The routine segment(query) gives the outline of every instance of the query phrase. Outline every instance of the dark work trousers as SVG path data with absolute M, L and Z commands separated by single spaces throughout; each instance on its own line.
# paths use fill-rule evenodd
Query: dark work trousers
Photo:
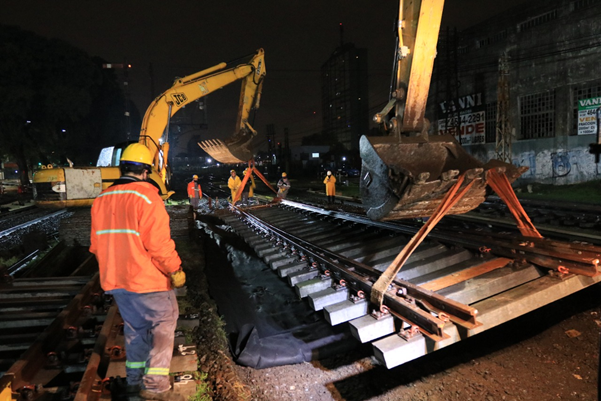
M 179 314 L 179 310 L 174 290 L 141 294 L 124 291 L 119 291 L 113 294 L 124 322 L 127 382 L 128 385 L 141 385 L 148 390 L 158 392 L 167 391 L 170 387 L 169 372 L 174 346 L 174 334 Z

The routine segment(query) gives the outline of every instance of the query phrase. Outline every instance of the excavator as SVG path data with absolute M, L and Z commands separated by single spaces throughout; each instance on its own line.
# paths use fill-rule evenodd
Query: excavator
M 209 68 L 176 80 L 171 87 L 155 99 L 147 109 L 142 123 L 138 142 L 148 147 L 154 157 L 154 166 L 149 178 L 159 189 L 162 199 L 167 199 L 175 192 L 168 190 L 170 174 L 168 163 L 169 142 L 168 138 L 170 118 L 184 106 L 219 89 L 241 79 L 242 83 L 236 129 L 234 135 L 224 141 L 212 140 L 205 150 L 216 160 L 249 160 L 253 157 L 248 144 L 257 133 L 248 122 L 249 115 L 253 108 L 259 108 L 263 82 L 266 75 L 264 53 L 264 49 L 258 49 L 249 59 L 232 67 L 233 62 L 227 63 L 223 62 Z M 127 144 L 102 149 L 97 167 L 60 167 L 54 168 L 50 165 L 35 172 L 33 179 L 34 201 L 39 208 L 57 208 L 89 206 L 101 191 L 109 187 L 120 175 L 118 167 L 121 153 Z
M 441 203 L 444 197 L 462 176 L 466 178 L 461 187 L 471 186 L 468 190 L 445 214 L 463 214 L 475 208 L 485 200 L 487 183 L 485 177 L 489 169 L 502 168 L 511 182 L 517 179 L 525 170 L 498 160 L 492 160 L 485 164 L 468 154 L 452 134 L 432 135 L 428 133 L 431 124 L 425 117 L 425 113 L 443 8 L 445 0 L 429 0 L 405 1 L 401 0 L 399 6 L 394 67 L 389 102 L 373 119 L 387 135 L 381 136 L 361 136 L 359 146 L 362 165 L 360 188 L 363 204 L 368 216 L 375 220 L 393 220 L 411 218 L 430 217 Z
M 424 224 L 403 248 L 371 288 L 370 301 L 378 309 L 382 310 L 384 295 L 404 264 L 427 235 L 445 215 L 465 213 L 476 208 L 484 201 L 489 187 L 505 202 L 516 220 L 518 228 L 524 237 L 542 238 L 521 206 L 510 184 L 528 169 L 493 159 L 484 164 L 467 153 L 452 134 L 429 135 L 430 124 L 425 117 L 425 113 L 443 8 L 445 0 L 400 0 L 398 13 L 395 58 L 390 97 L 383 110 L 373 117 L 387 135 L 383 136 L 361 137 L 359 147 L 362 164 L 360 188 L 363 205 L 368 216 L 374 220 L 394 220 L 412 218 L 426 218 Z

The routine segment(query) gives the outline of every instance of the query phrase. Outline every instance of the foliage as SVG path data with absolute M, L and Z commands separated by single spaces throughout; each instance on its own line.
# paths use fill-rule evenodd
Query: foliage
M 27 180 L 27 170 L 39 162 L 45 164 L 52 163 L 64 165 L 67 157 L 76 164 L 88 164 L 95 161 L 105 139 L 114 144 L 117 135 L 124 131 L 123 96 L 112 71 L 102 69 L 102 60 L 91 58 L 84 52 L 63 41 L 44 38 L 16 27 L 0 26 L 0 125 L 0 141 L 3 145 L 3 152 L 16 161 L 23 174 L 22 181 Z
M 207 373 L 199 372 L 198 371 L 194 373 L 196 383 L 197 383 L 195 395 L 188 398 L 189 401 L 212 401 L 211 393 L 211 389 L 210 385 L 208 381 L 208 377 Z
M 531 184 L 516 188 L 516 192 L 519 198 L 529 199 L 552 200 L 583 203 L 601 204 L 601 180 L 595 180 L 577 184 L 565 185 L 537 184 Z

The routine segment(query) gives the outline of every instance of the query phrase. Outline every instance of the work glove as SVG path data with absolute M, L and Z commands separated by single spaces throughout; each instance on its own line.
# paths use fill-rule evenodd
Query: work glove
M 182 269 L 179 270 L 170 274 L 170 280 L 173 288 L 180 288 L 184 286 L 186 280 L 186 276 Z

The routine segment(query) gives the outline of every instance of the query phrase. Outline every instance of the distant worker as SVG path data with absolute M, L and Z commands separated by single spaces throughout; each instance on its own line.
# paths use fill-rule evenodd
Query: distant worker
M 335 203 L 335 188 L 336 178 L 333 176 L 331 171 L 327 171 L 327 174 L 324 180 L 325 187 L 327 199 L 327 204 Z
M 190 205 L 195 209 L 199 208 L 200 200 L 202 197 L 202 191 L 200 183 L 198 181 L 198 175 L 193 175 L 193 180 L 188 183 L 187 189 Z
M 230 172 L 231 176 L 228 180 L 228 186 L 231 191 L 231 198 L 233 204 L 235 197 L 235 196 L 241 184 L 241 180 L 240 179 L 236 174 L 235 170 L 231 170 Z
M 114 297 L 124 322 L 127 385 L 126 393 L 133 396 L 138 393 L 141 398 L 155 400 L 172 400 L 181 399 L 170 390 L 170 365 L 174 348 L 174 334 L 179 313 L 177 300 L 173 289 L 184 286 L 185 274 L 181 268 L 181 261 L 170 235 L 169 217 L 157 188 L 147 180 L 153 160 L 149 150 L 142 144 L 136 143 L 128 146 L 123 152 L 120 165 L 121 177 L 95 199 L 91 209 L 91 244 L 89 251 L 95 255 L 98 262 L 101 286 L 104 291 Z
M 243 203 L 247 203 L 249 199 L 253 197 L 254 195 L 254 189 L 256 186 L 253 175 L 251 173 L 243 190 L 242 195 L 242 201 Z M 248 171 L 248 168 L 244 170 L 243 174 L 245 177 Z
M 286 172 L 282 172 L 282 178 L 278 181 L 277 185 L 278 189 L 278 194 L 277 196 L 282 199 L 286 199 L 288 193 L 291 186 L 289 180 L 288 180 Z

